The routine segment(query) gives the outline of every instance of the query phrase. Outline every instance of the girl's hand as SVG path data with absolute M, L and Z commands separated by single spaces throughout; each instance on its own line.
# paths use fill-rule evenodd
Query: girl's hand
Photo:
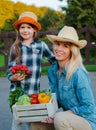
M 45 119 L 46 120 L 41 121 L 42 123 L 53 124 L 54 122 L 54 116 L 51 116 Z
M 18 73 L 19 74 L 14 74 L 11 79 L 13 81 L 21 81 L 25 79 L 25 75 L 22 74 L 22 75 Z

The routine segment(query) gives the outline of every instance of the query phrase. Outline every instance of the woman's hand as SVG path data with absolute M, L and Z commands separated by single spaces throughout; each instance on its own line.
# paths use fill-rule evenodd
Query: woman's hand
M 43 122 L 41 123 L 53 124 L 54 123 L 54 119 L 55 115 L 54 115 L 52 116 L 51 116 L 40 122 Z M 70 110 L 69 110 L 65 112 L 70 113 L 75 114 Z
M 21 81 L 25 79 L 25 75 L 22 74 L 22 75 L 18 73 L 17 73 L 13 75 L 11 79 L 11 81 Z
M 65 111 L 72 114 L 75 114 L 70 110 Z
M 53 124 L 54 122 L 54 116 L 51 116 L 45 119 L 46 120 L 41 121 L 42 123 Z

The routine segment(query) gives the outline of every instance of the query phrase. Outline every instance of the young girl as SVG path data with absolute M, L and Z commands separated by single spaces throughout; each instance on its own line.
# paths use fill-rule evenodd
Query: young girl
M 80 53 L 80 49 L 87 45 L 87 41 L 85 40 L 79 40 L 76 30 L 72 27 L 68 26 L 64 26 L 60 31 L 58 35 L 59 36 L 51 35 L 47 35 L 48 39 L 53 43 L 53 49 L 57 63 L 56 63 L 49 69 L 48 73 L 49 83 L 53 93 L 54 92 L 55 92 L 57 97 L 58 103 L 61 108 L 57 111 L 55 115 L 52 117 L 47 118 L 43 123 L 48 123 L 49 123 L 52 127 L 54 123 L 55 130 L 96 130 L 96 106 L 94 100 L 93 94 L 91 88 L 91 84 L 90 79 L 88 73 L 84 67 L 82 62 L 82 58 Z M 39 128 L 40 123 L 33 123 L 34 129 L 38 127 Z M 47 130 L 48 130 L 48 127 L 44 125 L 43 124 L 42 125 L 41 130 Z M 45 128 L 44 129 L 42 128 L 45 126 Z
M 10 90 L 11 92 L 15 90 L 17 87 L 21 87 L 24 91 L 26 94 L 30 95 L 33 93 L 38 93 L 38 92 L 40 88 L 40 83 L 41 69 L 41 65 L 42 57 L 46 57 L 49 61 L 50 63 L 54 63 L 55 59 L 53 54 L 49 49 L 47 45 L 42 41 L 38 40 L 38 39 L 37 35 L 39 30 L 41 29 L 41 25 L 40 24 L 37 20 L 37 16 L 34 13 L 30 12 L 23 12 L 20 16 L 18 20 L 14 23 L 14 27 L 17 31 L 17 38 L 16 40 L 12 46 L 10 51 L 10 55 L 9 60 L 7 72 L 8 79 L 10 80 L 11 84 Z M 16 65 L 20 64 L 27 66 L 31 73 L 31 74 L 26 77 L 25 76 L 25 75 L 16 74 L 12 74 L 10 71 L 11 67 Z M 15 126 L 17 128 L 14 128 L 14 124 L 12 130 L 19 130 L 19 127 Z

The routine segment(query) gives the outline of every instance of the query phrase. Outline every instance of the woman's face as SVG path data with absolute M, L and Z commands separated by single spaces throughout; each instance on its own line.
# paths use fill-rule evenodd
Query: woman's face
M 67 42 L 60 42 L 56 41 L 53 45 L 53 49 L 55 56 L 55 57 L 58 61 L 62 61 L 66 62 L 70 59 L 71 53 L 71 43 Z
M 33 34 L 34 36 L 35 29 L 33 28 L 32 27 L 30 24 L 24 23 L 20 25 L 19 29 L 19 33 L 21 37 L 25 40 L 32 40 L 33 38 Z

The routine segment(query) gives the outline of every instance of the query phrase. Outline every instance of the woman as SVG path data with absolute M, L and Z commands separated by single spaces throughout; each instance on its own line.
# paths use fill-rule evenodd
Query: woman
M 84 67 L 82 62 L 82 58 L 80 53 L 80 49 L 84 48 L 86 46 L 87 42 L 86 40 L 79 40 L 78 35 L 76 31 L 73 27 L 68 26 L 64 26 L 60 31 L 57 36 L 53 35 L 47 35 L 48 39 L 53 43 L 53 49 L 57 63 L 56 63 L 49 69 L 48 73 L 49 83 L 53 93 L 54 92 L 55 92 L 57 97 L 58 103 L 60 107 L 60 108 L 55 114 L 53 117 L 50 117 L 43 121 L 42 122 L 47 124 L 42 125 L 41 129 L 44 130 L 48 130 L 48 126 L 47 125 L 50 124 L 51 130 L 53 130 L 53 123 L 55 128 L 55 130 L 96 130 L 96 106 L 95 106 L 93 94 L 91 88 L 91 84 L 90 79 L 88 73 Z M 36 125 L 38 124 L 38 128 L 40 128 L 39 126 L 40 124 L 38 123 L 33 126 L 35 127 L 33 128 L 37 128 Z M 44 129 L 42 128 L 46 125 Z
M 86 40 L 79 40 L 78 35 L 76 31 L 73 27 L 68 26 L 64 26 L 60 31 L 58 35 L 58 36 L 51 35 L 47 35 L 48 39 L 53 43 L 53 49 L 55 56 L 55 57 L 58 62 L 56 63 L 49 69 L 48 74 L 49 81 L 52 91 L 56 93 L 58 102 L 63 111 L 62 112 L 58 112 L 55 114 L 54 121 L 54 125 L 56 130 L 96 130 L 96 108 L 93 95 L 91 88 L 91 84 L 90 79 L 88 73 L 84 67 L 82 62 L 82 58 L 79 50 L 85 47 L 87 43 Z

